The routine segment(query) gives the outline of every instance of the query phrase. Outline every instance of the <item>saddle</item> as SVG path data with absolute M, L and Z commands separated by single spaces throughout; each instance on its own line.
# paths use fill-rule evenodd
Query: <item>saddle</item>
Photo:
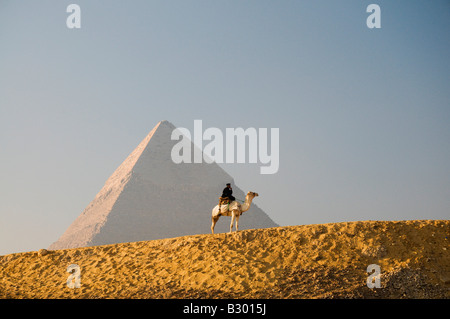
M 230 202 L 230 201 L 229 197 L 219 197 L 219 206 L 229 204 Z
M 228 197 L 219 197 L 219 203 L 218 208 L 219 206 L 219 212 L 221 213 L 225 213 L 227 212 L 229 208 L 230 200 Z M 221 207 L 224 205 L 229 205 L 225 208 Z

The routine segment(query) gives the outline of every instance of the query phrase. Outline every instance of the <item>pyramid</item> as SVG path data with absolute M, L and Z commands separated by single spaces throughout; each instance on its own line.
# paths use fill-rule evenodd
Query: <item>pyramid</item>
M 211 224 L 211 210 L 218 202 L 218 198 L 227 182 L 233 183 L 233 196 L 243 200 L 247 191 L 257 191 L 257 189 L 246 190 L 245 193 L 235 185 L 231 176 L 215 163 L 175 164 L 171 158 L 171 150 L 178 140 L 171 140 L 171 134 L 176 127 L 168 121 L 160 121 L 107 180 L 103 187 L 93 200 L 68 228 L 58 240 L 48 247 L 53 250 L 149 240 L 209 233 Z M 246 212 L 240 222 L 239 229 L 262 228 L 279 226 L 255 204 L 256 198 L 253 202 L 250 210 Z M 216 233 L 229 231 L 230 217 L 221 217 L 215 228 Z M 191 144 L 193 150 L 195 145 Z

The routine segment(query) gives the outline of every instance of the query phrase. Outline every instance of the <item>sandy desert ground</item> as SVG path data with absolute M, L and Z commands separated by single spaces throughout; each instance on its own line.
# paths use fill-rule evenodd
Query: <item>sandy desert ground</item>
M 347 298 L 450 298 L 450 220 L 391 221 L 377 221 L 348 222 L 248 230 L 230 234 L 197 235 L 166 239 L 62 250 L 44 250 L 0 256 L 0 298 L 7 298 Z M 381 269 L 380 288 L 368 288 L 366 282 L 368 275 L 367 266 L 376 263 Z M 80 288 L 69 288 L 67 267 L 74 263 L 80 267 Z

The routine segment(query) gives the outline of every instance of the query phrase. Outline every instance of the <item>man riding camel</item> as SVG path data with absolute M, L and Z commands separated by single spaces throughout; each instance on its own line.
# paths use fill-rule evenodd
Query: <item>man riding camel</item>
M 234 202 L 235 198 L 232 194 L 233 190 L 232 192 L 231 184 L 229 183 L 227 183 L 225 188 L 224 188 L 221 196 L 219 199 L 219 207 L 220 209 L 221 205 L 230 204 L 233 200 Z
M 228 198 L 230 201 L 231 202 L 235 200 L 235 197 L 231 194 L 233 193 L 232 188 L 230 183 L 227 183 L 225 188 L 224 189 L 222 193 L 222 198 Z

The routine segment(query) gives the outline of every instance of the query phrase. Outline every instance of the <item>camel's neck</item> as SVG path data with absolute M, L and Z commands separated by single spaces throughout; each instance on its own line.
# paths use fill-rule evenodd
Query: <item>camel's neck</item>
M 242 205 L 241 207 L 241 211 L 243 212 L 247 211 L 250 207 L 253 199 L 253 197 L 247 195 L 245 199 L 245 201 Z

